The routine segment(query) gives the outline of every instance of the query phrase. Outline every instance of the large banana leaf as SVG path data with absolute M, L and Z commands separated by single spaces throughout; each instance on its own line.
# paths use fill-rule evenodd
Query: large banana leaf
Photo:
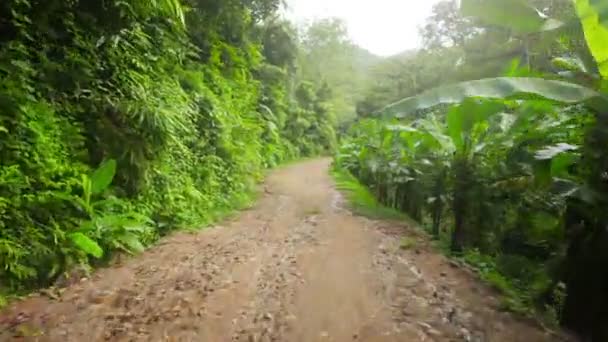
M 562 22 L 546 17 L 525 0 L 462 0 L 460 9 L 463 15 L 473 17 L 487 24 L 508 28 L 517 33 L 526 34 L 557 29 L 563 26 Z M 576 11 L 583 27 L 588 46 L 597 63 L 599 71 L 603 78 L 608 78 L 608 31 L 608 0 L 575 0 Z
M 459 103 L 468 98 L 474 97 L 499 99 L 525 95 L 526 97 L 535 96 L 563 103 L 573 103 L 589 102 L 593 107 L 605 110 L 608 106 L 608 100 L 597 92 L 591 89 L 574 84 L 560 81 L 548 80 L 537 78 L 523 78 L 500 77 L 464 82 L 436 88 L 424 92 L 419 95 L 401 100 L 380 110 L 380 114 L 393 117 L 403 117 L 414 111 L 428 108 L 442 104 L 452 104 Z
M 556 29 L 564 25 L 560 21 L 546 17 L 524 0 L 461 0 L 461 11 L 464 16 L 475 17 L 486 24 L 508 28 L 519 34 L 527 34 Z
M 500 103 L 492 101 L 479 101 L 470 99 L 466 99 L 463 103 L 457 106 L 453 106 L 448 112 L 446 117 L 447 127 L 447 131 L 453 142 L 457 150 L 464 150 L 464 137 L 470 135 L 471 132 L 476 124 L 487 120 L 489 117 L 498 113 L 504 108 L 504 105 Z
M 608 1 L 591 0 L 576 0 L 576 9 L 584 30 L 586 40 L 590 50 L 597 63 L 600 74 L 603 78 L 608 78 Z
M 91 194 L 100 194 L 110 186 L 115 175 L 116 171 L 116 160 L 110 159 L 101 164 L 101 166 L 97 169 L 94 172 L 90 178 L 90 190 Z

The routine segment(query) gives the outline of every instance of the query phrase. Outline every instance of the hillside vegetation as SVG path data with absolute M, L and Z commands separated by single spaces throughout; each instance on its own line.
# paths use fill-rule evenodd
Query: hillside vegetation
M 199 0 L 120 1 L 8 0 L 0 3 L 0 304 L 3 294 L 19 292 L 53 283 L 67 270 L 103 264 L 117 251 L 135 254 L 175 228 L 199 227 L 248 202 L 254 185 L 266 169 L 292 159 L 332 152 L 336 147 L 335 129 L 342 118 L 354 114 L 354 100 L 343 99 L 345 79 L 318 75 L 338 64 L 352 75 L 359 73 L 357 51 L 363 51 L 350 43 L 340 22 L 315 21 L 300 31 L 279 17 L 280 0 L 219 1 Z M 316 61 L 331 54 L 336 60 L 317 65 Z
M 357 105 L 359 118 L 342 142 L 336 161 L 337 167 L 349 172 L 370 189 L 381 202 L 406 213 L 422 224 L 446 251 L 474 266 L 481 276 L 505 294 L 504 307 L 527 314 L 541 314 L 547 322 L 560 323 L 592 341 L 608 341 L 608 272 L 608 217 L 606 211 L 608 203 L 608 156 L 605 148 L 608 143 L 608 27 L 607 23 L 608 1 L 568 1 L 462 0 L 459 8 L 457 1 L 439 2 L 422 30 L 426 48 L 390 58 L 375 67 L 364 97 Z

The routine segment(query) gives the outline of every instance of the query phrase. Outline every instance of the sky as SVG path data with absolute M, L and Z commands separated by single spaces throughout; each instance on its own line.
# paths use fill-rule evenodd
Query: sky
M 288 0 L 287 16 L 297 22 L 301 22 L 317 18 L 336 17 L 343 19 L 346 23 L 352 40 L 360 46 L 380 56 L 390 56 L 406 50 L 417 48 L 421 43 L 418 31 L 418 27 L 422 25 L 431 12 L 432 5 L 441 0 Z

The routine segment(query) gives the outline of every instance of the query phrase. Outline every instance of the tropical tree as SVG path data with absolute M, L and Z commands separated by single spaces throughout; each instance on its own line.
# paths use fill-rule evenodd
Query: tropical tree
M 599 1 L 576 0 L 575 7 L 580 22 L 568 22 L 568 14 L 556 19 L 548 17 L 532 5 L 520 1 L 462 0 L 463 20 L 482 24 L 482 30 L 467 43 L 485 35 L 487 25 L 520 41 L 524 51 L 522 63 L 515 63 L 508 71 L 509 76 L 461 82 L 428 90 L 418 95 L 398 101 L 376 112 L 382 118 L 399 118 L 403 132 L 424 130 L 438 141 L 449 141 L 448 148 L 441 147 L 443 158 L 427 158 L 412 152 L 410 146 L 426 145 L 420 135 L 413 141 L 380 148 L 385 152 L 368 153 L 363 158 L 371 161 L 383 154 L 386 166 L 343 161 L 355 175 L 363 174 L 372 187 L 384 186 L 386 177 L 393 169 L 412 168 L 428 162 L 437 170 L 447 170 L 442 182 L 427 181 L 423 172 L 414 177 L 422 190 L 415 190 L 427 197 L 424 211 L 431 214 L 433 234 L 441 235 L 438 221 L 441 205 L 447 203 L 453 216 L 449 226 L 452 251 L 464 251 L 467 260 L 479 260 L 479 255 L 469 251 L 475 248 L 494 258 L 477 264 L 485 271 L 489 261 L 508 279 L 498 283 L 507 292 L 514 291 L 504 283 L 509 283 L 521 293 L 518 300 L 543 305 L 565 325 L 594 340 L 608 339 L 603 311 L 608 302 L 604 301 L 607 279 L 600 270 L 608 266 L 606 225 L 608 220 L 604 211 L 608 193 L 604 176 L 608 168 L 606 154 L 601 147 L 608 142 L 607 120 L 608 104 L 605 73 L 607 29 L 602 22 L 606 11 Z M 533 62 L 535 40 L 574 26 L 582 28 L 591 60 L 575 54 L 587 49 L 553 49 L 559 53 L 567 51 L 571 54 L 554 59 L 551 67 Z M 439 120 L 441 129 L 425 130 L 421 124 L 430 113 Z M 385 154 L 396 149 L 411 155 L 412 159 L 402 160 Z M 417 209 L 409 212 L 415 217 L 423 217 Z M 348 144 L 348 156 L 358 149 Z M 540 64 L 545 73 L 533 71 Z M 577 35 L 577 29 L 565 32 Z M 580 35 L 570 39 L 576 43 Z

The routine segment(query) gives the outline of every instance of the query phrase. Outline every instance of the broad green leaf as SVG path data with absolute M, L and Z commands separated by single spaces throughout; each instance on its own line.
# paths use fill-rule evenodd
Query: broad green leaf
M 417 110 L 425 109 L 442 104 L 449 104 L 460 103 L 467 98 L 474 97 L 500 99 L 524 95 L 528 96 L 533 95 L 563 103 L 577 103 L 589 101 L 591 105 L 603 107 L 607 104 L 608 100 L 592 89 L 567 82 L 524 77 L 520 78 L 500 77 L 458 83 L 428 90 L 416 96 L 407 98 L 387 106 L 379 112 L 388 116 L 404 117 Z
M 462 129 L 463 128 L 465 132 L 470 132 L 477 123 L 485 121 L 490 117 L 504 109 L 505 105 L 500 102 L 469 98 L 464 100 L 462 104 L 460 105 L 464 120 Z
M 93 174 L 90 178 L 91 184 L 91 194 L 98 194 L 102 192 L 108 188 L 112 181 L 114 177 L 116 170 L 116 160 L 110 159 L 103 163 Z
M 590 3 L 590 0 L 576 0 L 576 10 L 582 24 L 588 46 L 597 63 L 600 74 L 603 78 L 608 78 L 608 27 L 606 22 L 606 18 L 608 10 L 604 7 L 598 7 L 601 6 L 606 6 L 605 4 L 599 5 L 600 1 L 591 1 L 598 5 L 593 7 Z M 601 12 L 603 17 L 599 17 Z
M 526 34 L 557 29 L 564 24 L 554 19 L 548 18 L 540 13 L 540 12 L 525 1 L 521 0 L 461 0 L 461 11 L 463 15 L 477 18 L 486 24 L 508 28 L 517 33 Z
M 87 236 L 82 233 L 77 232 L 75 233 L 68 234 L 68 238 L 81 250 L 87 254 L 91 255 L 97 258 L 101 258 L 103 255 L 103 249 L 93 240 Z
M 448 112 L 446 118 L 448 134 L 452 139 L 452 141 L 457 150 L 462 150 L 464 143 L 462 134 L 463 132 L 463 121 L 464 121 L 460 106 L 453 106 Z
M 91 180 L 87 175 L 83 174 L 82 173 L 82 178 L 83 196 L 82 201 L 80 204 L 82 205 L 82 209 L 86 211 L 89 215 L 93 215 L 93 209 L 91 206 L 92 184 Z
M 432 122 L 428 120 L 422 120 L 418 122 L 422 130 L 428 138 L 438 144 L 442 148 L 437 150 L 437 152 L 441 152 L 452 153 L 455 147 L 453 142 L 450 136 L 445 134 L 443 124 L 439 125 L 435 122 Z
M 576 146 L 565 143 L 560 143 L 555 145 L 547 147 L 543 149 L 536 152 L 535 157 L 538 160 L 550 160 L 562 153 L 576 150 L 579 148 Z

